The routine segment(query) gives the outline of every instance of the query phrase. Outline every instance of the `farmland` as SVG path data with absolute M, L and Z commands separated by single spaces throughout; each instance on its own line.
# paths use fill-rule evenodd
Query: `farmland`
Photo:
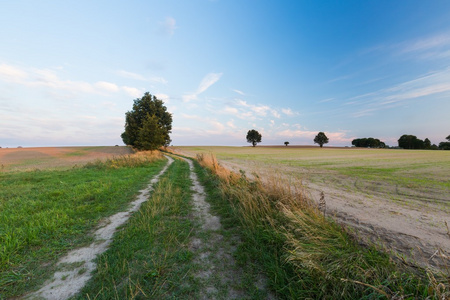
M 178 147 L 173 151 L 195 157 L 199 154 L 197 163 L 166 152 L 167 159 L 159 152 L 129 154 L 131 149 L 123 147 L 70 147 L 66 148 L 42 148 L 0 149 L 0 161 L 3 165 L 0 177 L 0 298 L 28 297 L 54 299 L 99 299 L 172 298 L 195 299 L 205 298 L 226 299 L 242 298 L 249 299 L 329 298 L 337 299 L 410 297 L 419 298 L 448 296 L 448 273 L 412 268 L 401 259 L 394 262 L 378 244 L 360 244 L 374 236 L 384 238 L 385 250 L 412 249 L 411 240 L 419 241 L 421 249 L 426 255 L 436 246 L 446 250 L 446 233 L 438 218 L 446 220 L 448 213 L 448 183 L 444 174 L 449 165 L 447 153 L 427 157 L 427 152 L 399 152 L 348 149 L 276 147 Z M 421 237 L 411 239 L 410 235 L 400 232 L 418 224 L 434 244 Z M 442 255 L 438 254 L 429 261 L 414 257 L 421 266 L 441 268 Z M 313 203 L 325 191 L 326 216 Z M 97 249 L 96 255 L 79 260 L 91 248 Z M 130 216 L 110 230 L 116 219 L 125 215 Z M 409 217 L 415 212 L 429 218 L 419 219 Z M 390 227 L 372 222 L 381 217 Z M 133 204 L 136 197 L 142 201 L 142 208 Z M 387 222 L 388 215 L 398 219 L 397 223 Z M 347 224 L 354 231 L 341 228 L 340 222 Z M 80 277 L 87 281 L 75 288 Z M 210 153 L 217 155 L 223 168 Z M 132 214 L 129 206 L 137 208 Z M 151 180 L 145 191 L 141 189 Z
M 450 253 L 450 239 L 446 222 L 450 225 L 450 151 L 419 151 L 345 148 L 294 147 L 176 147 L 179 152 L 194 156 L 199 153 L 206 154 L 213 153 L 221 164 L 235 171 L 243 170 L 250 176 L 254 171 L 264 179 L 276 177 L 285 179 L 294 184 L 302 184 L 313 199 L 318 200 L 323 191 L 329 215 L 334 215 L 339 222 L 349 225 L 363 239 L 381 243 L 389 250 L 394 250 L 408 257 L 413 253 L 413 260 L 425 266 L 440 263 L 428 260 L 439 247 Z

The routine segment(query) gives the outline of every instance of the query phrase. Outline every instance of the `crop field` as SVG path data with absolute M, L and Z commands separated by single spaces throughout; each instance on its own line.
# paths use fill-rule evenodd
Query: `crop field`
M 38 169 L 61 168 L 84 164 L 99 159 L 105 159 L 133 153 L 131 149 L 127 147 L 108 147 L 48 147 L 26 148 L 0 148 L 0 171 L 20 171 Z
M 319 200 L 321 192 L 324 192 L 328 212 L 341 222 L 355 228 L 355 232 L 372 241 L 382 242 L 388 251 L 395 250 L 403 255 L 410 256 L 412 252 L 415 261 L 426 267 L 435 262 L 428 260 L 439 248 L 450 254 L 450 237 L 447 224 L 450 224 L 450 151 L 419 151 L 380 149 L 337 148 L 301 147 L 265 147 L 256 147 L 177 147 L 176 150 L 193 157 L 197 154 L 214 154 L 222 165 L 236 171 L 243 170 L 249 175 L 255 172 L 264 179 L 276 177 L 284 178 L 293 184 L 302 184 L 312 199 Z

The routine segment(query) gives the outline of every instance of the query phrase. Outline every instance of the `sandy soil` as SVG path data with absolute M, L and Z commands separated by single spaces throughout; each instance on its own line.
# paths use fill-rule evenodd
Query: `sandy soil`
M 96 266 L 94 261 L 96 257 L 107 250 L 118 227 L 124 224 L 129 218 L 133 212 L 137 211 L 142 203 L 148 200 L 149 194 L 153 189 L 153 186 L 158 182 L 159 178 L 167 169 L 169 165 L 173 162 L 173 158 L 167 157 L 169 160 L 166 166 L 152 179 L 150 183 L 145 189 L 141 190 L 136 200 L 132 202 L 130 208 L 126 211 L 118 213 L 108 218 L 102 222 L 94 233 L 95 241 L 89 246 L 71 251 L 57 263 L 61 270 L 56 272 L 51 280 L 45 283 L 43 287 L 37 291 L 24 297 L 26 299 L 41 299 L 58 300 L 67 299 L 79 293 L 84 286 L 91 277 L 91 273 L 95 270 Z
M 412 264 L 417 264 L 423 267 L 446 270 L 450 265 L 450 233 L 448 227 L 450 223 L 450 216 L 448 212 L 448 207 L 443 208 L 441 201 L 428 201 L 418 200 L 412 195 L 399 193 L 397 200 L 386 199 L 386 194 L 363 190 L 364 188 L 348 191 L 341 186 L 327 182 L 312 182 L 304 179 L 302 183 L 306 188 L 306 192 L 314 201 L 319 202 L 321 191 L 325 196 L 327 216 L 331 216 L 339 223 L 346 225 L 362 244 L 375 244 L 394 254 L 394 257 Z M 291 182 L 289 175 L 290 171 L 288 167 L 281 170 L 268 169 L 267 166 L 259 166 L 252 161 L 247 164 L 235 163 L 228 161 L 219 161 L 222 165 L 236 172 L 243 170 L 249 175 L 256 172 L 263 180 L 273 176 L 275 172 L 280 176 L 284 176 L 287 182 Z M 359 183 L 354 181 L 355 187 Z M 443 196 L 448 199 L 448 194 Z M 389 187 L 381 187 L 382 190 Z

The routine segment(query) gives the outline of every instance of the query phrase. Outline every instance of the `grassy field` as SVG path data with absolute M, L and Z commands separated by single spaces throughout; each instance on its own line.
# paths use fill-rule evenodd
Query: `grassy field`
M 2 299 L 20 295 L 31 288 L 42 283 L 54 270 L 54 265 L 58 258 L 71 249 L 90 242 L 91 238 L 88 234 L 100 219 L 122 210 L 133 198 L 137 192 L 149 179 L 161 169 L 165 161 L 159 153 L 128 156 L 109 159 L 102 157 L 102 161 L 97 160 L 99 155 L 85 155 L 96 159 L 82 166 L 74 168 L 71 159 L 65 166 L 59 161 L 57 170 L 53 169 L 55 165 L 53 161 L 38 156 L 35 160 L 41 168 L 27 171 L 0 172 L 0 298 Z M 96 151 L 96 149 L 82 151 Z M 48 151 L 42 148 L 42 152 Z
M 194 156 L 198 153 L 213 153 L 219 161 L 236 168 L 249 169 L 261 174 L 270 173 L 276 173 L 298 179 L 320 184 L 337 186 L 343 189 L 362 191 L 371 194 L 376 193 L 384 195 L 389 198 L 396 193 L 407 197 L 411 200 L 438 202 L 442 204 L 442 208 L 450 212 L 450 151 L 402 150 L 375 149 L 338 148 L 300 147 L 258 147 L 178 147 L 179 151 Z
M 374 247 L 362 247 L 349 232 L 321 213 L 294 182 L 306 177 L 313 182 L 355 189 L 354 181 L 368 194 L 373 192 L 385 195 L 389 186 L 414 192 L 417 202 L 437 198 L 447 208 L 449 155 L 442 151 L 422 151 L 255 147 L 184 147 L 177 149 L 192 155 L 215 153 L 222 161 L 237 169 L 250 166 L 247 170 L 284 175 L 268 183 L 251 180 L 243 173 L 233 173 L 219 166 L 213 155 L 200 155 L 200 164 L 195 164 L 195 172 L 205 188 L 205 195 L 214 215 L 219 216 L 223 227 L 217 231 L 203 231 L 203 226 L 193 212 L 192 194 L 188 163 L 177 159 L 162 177 L 149 198 L 116 234 L 110 248 L 96 259 L 97 267 L 93 277 L 76 299 L 198 299 L 205 296 L 205 291 L 214 287 L 219 299 L 228 299 L 226 274 L 240 274 L 236 290 L 247 299 L 261 299 L 269 295 L 278 299 L 444 299 L 449 296 L 450 274 L 435 274 L 429 270 L 414 268 L 392 259 L 388 254 Z M 97 148 L 89 147 L 66 149 L 12 149 L 20 154 L 0 153 L 4 168 L 0 175 L 0 298 L 14 298 L 36 289 L 57 269 L 56 261 L 68 251 L 93 242 L 91 232 L 102 218 L 123 210 L 149 178 L 160 171 L 165 163 L 161 154 L 141 154 L 118 157 L 117 152 L 130 150 L 119 147 Z M 223 262 L 223 249 L 234 249 L 228 258 L 236 262 L 233 272 L 218 269 L 232 265 Z M 192 241 L 200 239 L 206 246 L 200 253 L 192 248 Z M 425 197 L 429 186 L 438 191 Z M 197 275 L 205 271 L 213 273 L 205 278 Z M 383 189 L 376 188 L 381 181 Z M 217 257 L 207 261 L 206 256 Z

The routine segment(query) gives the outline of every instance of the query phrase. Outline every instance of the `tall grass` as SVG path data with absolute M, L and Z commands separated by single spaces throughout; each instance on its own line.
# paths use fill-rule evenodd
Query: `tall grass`
M 450 276 L 437 275 L 425 270 L 412 269 L 405 265 L 393 261 L 389 255 L 378 250 L 374 247 L 361 247 L 355 239 L 343 228 L 322 214 L 312 202 L 302 192 L 301 183 L 286 182 L 273 177 L 263 183 L 256 175 L 254 180 L 249 180 L 244 173 L 234 174 L 221 167 L 213 155 L 198 155 L 197 159 L 201 165 L 208 168 L 219 179 L 216 183 L 222 194 L 223 199 L 228 201 L 237 222 L 241 223 L 244 240 L 243 251 L 262 264 L 270 280 L 271 286 L 281 298 L 313 299 L 447 299 L 450 295 Z M 203 176 L 204 180 L 214 181 L 214 176 Z
M 165 162 L 160 155 L 147 153 L 110 159 L 71 169 L 0 173 L 0 299 L 18 296 L 31 287 L 42 283 L 53 269 L 54 262 L 69 250 L 91 241 L 88 234 L 100 219 L 123 209 L 132 200 L 139 189 L 162 168 Z

